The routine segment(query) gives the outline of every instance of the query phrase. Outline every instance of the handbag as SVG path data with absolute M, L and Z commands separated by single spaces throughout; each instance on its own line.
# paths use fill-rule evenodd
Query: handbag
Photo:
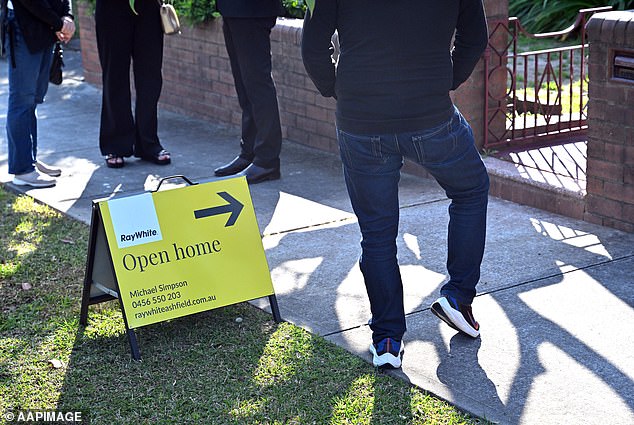
M 63 80 L 62 73 L 62 67 L 64 66 L 63 57 L 63 49 L 60 42 L 56 42 L 54 50 L 50 69 L 49 78 L 50 83 L 57 85 L 61 85 Z
M 180 33 L 180 24 L 178 16 L 176 11 L 172 4 L 166 3 L 162 0 L 158 0 L 160 7 L 160 12 L 161 22 L 164 34 L 171 35 Z

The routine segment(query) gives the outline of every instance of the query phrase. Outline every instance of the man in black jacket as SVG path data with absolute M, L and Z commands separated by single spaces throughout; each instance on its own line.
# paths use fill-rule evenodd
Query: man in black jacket
M 37 131 L 36 106 L 43 102 L 49 84 L 49 73 L 55 41 L 69 42 L 74 33 L 75 27 L 68 0 L 2 0 L 3 41 L 9 56 L 9 94 L 6 129 L 7 135 L 9 159 L 8 163 L 9 173 L 14 175 L 13 183 L 17 185 L 26 185 L 34 187 L 49 187 L 56 184 L 54 177 L 61 175 L 61 170 L 47 165 L 37 159 Z
M 474 319 L 471 308 L 484 251 L 489 178 L 475 146 L 472 129 L 452 103 L 449 93 L 467 80 L 489 41 L 482 0 L 405 1 L 329 0 L 314 0 L 304 23 L 302 54 L 307 72 L 322 95 L 337 98 L 336 116 L 339 145 L 347 188 L 362 234 L 362 253 L 360 264 L 371 306 L 372 353 L 374 366 L 400 368 L 403 349 L 402 338 L 406 330 L 402 284 L 397 258 L 397 243 L 399 215 L 398 183 L 404 156 L 420 164 L 441 184 L 450 200 L 447 265 L 449 280 L 440 290 L 441 297 L 431 305 L 431 310 L 450 326 L 471 337 L 479 336 L 479 324 Z M 336 66 L 332 61 L 331 37 L 336 30 L 340 45 L 340 54 Z
M 233 175 L 244 171 L 248 183 L 253 184 L 268 180 L 280 179 L 280 164 L 279 160 L 282 138 L 276 90 L 271 74 L 272 67 L 271 60 L 270 32 L 276 22 L 276 17 L 282 13 L 280 0 L 217 0 L 217 7 L 223 18 L 223 32 L 239 102 L 242 112 L 242 129 L 241 152 L 234 160 L 214 171 L 217 176 Z

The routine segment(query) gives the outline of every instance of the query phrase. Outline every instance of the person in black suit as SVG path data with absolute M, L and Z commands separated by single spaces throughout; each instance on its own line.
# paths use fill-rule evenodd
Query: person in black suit
M 214 170 L 215 176 L 226 176 L 244 172 L 249 184 L 253 184 L 268 180 L 280 179 L 280 156 L 282 137 L 276 90 L 272 77 L 270 33 L 276 22 L 276 18 L 283 12 L 280 0 L 217 0 L 217 8 L 223 18 L 223 32 L 242 115 L 241 153 L 232 162 Z

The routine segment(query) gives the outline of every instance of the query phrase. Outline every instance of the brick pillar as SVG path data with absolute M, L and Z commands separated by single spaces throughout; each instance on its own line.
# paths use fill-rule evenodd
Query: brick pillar
M 485 71 L 484 60 L 480 60 L 469 79 L 456 91 L 452 95 L 454 102 L 472 126 L 478 148 L 482 148 L 484 141 L 485 104 L 487 100 L 487 94 L 485 88 Z M 508 17 L 508 0 L 485 0 L 484 5 L 490 34 L 494 36 L 490 40 L 490 48 L 495 47 L 498 52 L 504 52 L 508 44 L 508 32 L 498 29 L 498 24 L 503 24 L 503 28 L 506 28 Z M 493 73 L 489 83 L 489 92 L 500 98 L 505 98 L 507 73 L 505 68 L 489 71 Z M 504 132 L 505 124 L 505 115 L 500 113 L 498 123 L 503 128 L 497 132 Z M 485 57 L 491 56 L 489 52 L 485 53 Z M 489 58 L 492 62 L 494 58 Z
M 584 219 L 591 222 L 627 231 L 634 232 L 634 10 L 608 12 L 595 14 L 586 25 L 589 43 L 589 82 L 587 185 L 586 206 Z

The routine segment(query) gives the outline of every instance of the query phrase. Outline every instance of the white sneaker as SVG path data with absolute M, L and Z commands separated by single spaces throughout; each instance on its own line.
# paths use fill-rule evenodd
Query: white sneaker
M 404 345 L 403 341 L 399 341 L 389 337 L 382 340 L 377 344 L 372 343 L 370 346 L 370 351 L 373 356 L 373 366 L 383 369 L 387 368 L 390 369 L 397 369 L 401 367 L 404 350 Z
M 41 173 L 36 169 L 31 172 L 22 174 L 15 175 L 13 179 L 13 184 L 20 186 L 30 186 L 38 188 L 43 188 L 55 186 L 56 180 L 52 178 L 45 174 Z
M 61 175 L 62 171 L 60 168 L 54 167 L 46 164 L 38 160 L 37 160 L 35 164 L 34 164 L 38 171 L 52 177 L 58 177 Z
M 447 296 L 442 296 L 431 305 L 431 310 L 435 315 L 446 323 L 451 327 L 473 338 L 477 338 L 480 334 L 480 326 L 473 316 L 471 305 L 460 304 L 453 297 Z

